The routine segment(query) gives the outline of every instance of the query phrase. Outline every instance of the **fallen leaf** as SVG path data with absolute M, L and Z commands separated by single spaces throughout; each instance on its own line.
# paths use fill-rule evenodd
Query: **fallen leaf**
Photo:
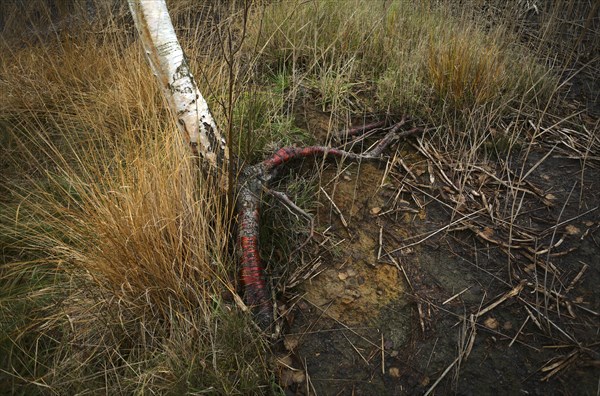
M 293 376 L 293 382 L 296 383 L 302 383 L 304 382 L 306 378 L 305 374 L 303 370 L 297 370 L 299 371 L 294 371 Z
M 372 215 L 376 215 L 380 213 L 382 209 L 380 208 L 382 207 L 374 207 L 372 208 L 371 208 L 370 212 Z
M 565 228 L 566 233 L 569 235 L 576 235 L 580 234 L 580 229 L 573 225 L 567 225 Z
M 284 370 L 280 372 L 279 379 L 279 384 L 284 388 L 288 387 L 293 384 L 293 372 L 290 370 Z
M 534 271 L 536 267 L 536 265 L 532 263 L 532 264 L 527 265 L 524 269 L 524 270 L 526 273 L 530 273 Z
M 292 364 L 292 360 L 291 356 L 287 355 L 283 355 L 285 356 L 278 356 L 277 359 L 277 365 L 279 366 L 286 367 L 290 368 Z
M 498 328 L 499 323 L 496 318 L 490 317 L 484 321 L 484 325 L 488 328 L 492 330 L 494 330 Z
M 414 253 L 414 249 L 410 248 L 411 247 L 407 247 L 400 250 L 400 254 L 404 256 L 407 255 L 413 254 Z
M 481 234 L 484 234 L 482 235 L 488 238 L 491 238 L 494 234 L 494 229 L 490 227 L 484 227 L 483 231 L 481 231 Z
M 391 367 L 389 370 L 389 374 L 391 377 L 398 378 L 400 377 L 400 372 L 399 368 L 395 367 Z
M 305 374 L 303 370 L 286 370 L 281 371 L 279 381 L 281 386 L 286 387 L 290 386 L 294 383 L 300 383 L 304 382 L 306 378 Z
M 284 338 L 284 346 L 286 350 L 291 351 L 292 351 L 297 348 L 297 347 L 299 343 L 299 339 L 297 336 L 291 335 L 286 335 Z

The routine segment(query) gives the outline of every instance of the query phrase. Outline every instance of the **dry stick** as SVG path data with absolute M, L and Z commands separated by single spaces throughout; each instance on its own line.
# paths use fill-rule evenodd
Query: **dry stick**
M 512 339 L 508 346 L 508 347 L 512 347 L 512 346 L 517 339 L 523 329 L 528 322 L 530 318 L 530 316 L 527 316 L 525 320 L 518 330 L 514 337 Z
M 423 314 L 422 307 L 421 301 L 417 302 L 417 308 L 419 316 L 419 321 L 422 332 L 424 335 L 425 331 L 424 316 Z
M 530 303 L 519 297 L 519 301 L 520 300 L 526 305 L 530 308 L 537 312 L 540 316 L 546 320 L 546 322 L 550 324 L 555 328 L 562 334 L 577 345 L 581 344 L 572 336 L 567 333 L 563 330 L 546 316 Z M 541 325 L 537 321 L 536 319 L 537 324 L 541 329 Z M 532 318 L 533 320 L 533 316 L 532 314 Z M 528 312 L 530 312 L 529 309 Z
M 472 350 L 476 338 L 477 332 L 476 320 L 477 316 L 473 314 L 471 314 L 469 318 L 470 328 L 471 332 L 470 332 L 466 348 L 464 350 L 460 355 L 461 361 L 469 356 Z M 465 320 L 466 322 L 466 317 Z
M 576 186 L 577 181 L 575 181 L 564 203 L 558 216 L 557 222 L 561 219 L 568 204 L 570 200 L 572 194 Z M 558 228 L 555 228 L 552 233 L 550 243 L 550 247 L 547 253 L 546 261 L 550 263 L 550 248 L 552 247 Z M 549 296 L 546 294 L 544 294 L 544 306 L 547 317 L 548 316 Z M 543 284 L 543 288 L 547 288 L 548 282 L 548 275 L 550 271 L 545 270 L 544 273 Z M 552 290 L 554 282 L 557 278 L 555 274 L 551 274 L 553 275 L 550 286 Z M 548 317 L 548 321 L 550 320 Z M 537 300 L 537 294 L 536 297 Z
M 426 371 L 428 368 L 434 353 L 436 347 L 439 339 L 439 337 L 436 337 L 436 339 L 434 343 L 433 347 L 429 355 L 429 357 L 424 371 Z
M 385 374 L 385 362 L 384 343 L 384 337 L 382 333 L 381 336 L 381 352 L 382 370 L 382 374 Z
M 575 303 L 573 303 L 573 305 L 580 309 L 589 313 L 595 316 L 600 316 L 600 313 L 592 310 L 579 304 Z
M 288 278 L 285 283 L 284 288 L 292 288 L 296 286 L 300 283 L 304 281 L 310 280 L 325 270 L 325 268 L 321 269 L 322 263 L 322 256 L 318 256 L 307 263 L 299 266 Z
M 374 328 L 369 326 L 361 327 L 350 327 L 346 324 L 337 319 L 330 317 L 331 319 L 343 328 L 336 328 L 325 330 L 321 330 L 309 332 L 310 331 L 305 331 L 301 334 L 310 334 L 327 332 L 332 331 L 338 331 L 342 332 L 345 330 L 350 331 L 350 332 L 375 348 L 379 350 L 380 346 L 366 337 L 360 334 L 356 330 L 368 330 Z M 311 328 L 315 322 L 316 324 L 327 311 L 332 303 L 331 301 L 325 309 L 315 303 L 307 299 L 304 300 L 313 306 L 313 307 L 321 312 L 320 316 L 311 324 Z
M 468 287 L 467 287 L 461 291 L 452 296 L 443 302 L 442 305 L 444 305 L 452 301 L 465 292 L 471 288 L 470 286 Z
M 437 386 L 441 381 L 448 373 L 458 362 L 460 358 L 461 357 L 457 357 L 444 371 L 432 385 L 424 395 L 424 396 L 428 396 Z
M 312 382 L 308 373 L 307 359 L 305 357 L 304 359 L 304 364 L 306 376 L 306 388 L 308 391 L 309 389 L 308 394 L 310 394 L 310 389 L 312 389 L 312 394 L 316 395 L 317 393 L 315 388 Z
M 368 131 L 378 128 L 384 127 L 386 123 L 385 119 L 384 121 L 379 121 L 367 124 L 365 124 L 362 126 L 350 128 L 339 132 L 332 137 L 337 140 L 347 139 L 347 138 L 358 135 L 363 134 Z
M 538 255 L 548 253 L 551 249 L 559 246 L 563 243 L 565 239 L 564 234 L 562 237 L 556 244 L 552 245 L 547 248 L 537 251 L 529 246 L 523 245 L 517 245 L 506 243 L 502 241 L 494 239 L 486 235 L 485 232 L 479 231 L 476 225 L 469 225 L 465 226 L 472 231 L 480 238 L 490 243 L 495 244 L 503 248 L 510 250 L 512 249 L 516 250 L 520 249 L 525 250 L 534 255 Z M 536 261 L 533 258 L 532 261 Z M 515 240 L 513 237 L 513 241 Z
M 432 162 L 427 164 L 430 165 L 431 163 L 435 164 L 436 168 L 438 169 L 439 173 L 446 183 L 454 189 L 455 191 L 460 192 L 460 188 L 456 186 L 444 172 L 440 163 L 441 162 L 439 154 L 434 150 L 434 155 L 430 154 L 428 150 L 428 144 L 427 147 L 423 144 L 422 140 L 418 140 L 419 145 L 416 149 L 419 151 Z M 431 169 L 429 169 L 430 178 L 434 175 Z
M 322 192 L 332 205 L 332 206 L 336 212 L 339 216 L 342 223 L 342 224 L 348 233 L 349 234 L 350 234 L 350 230 L 348 228 L 348 224 L 344 217 L 342 212 L 332 199 L 323 188 L 324 187 L 320 187 L 321 192 Z
M 534 195 L 539 195 L 535 191 L 529 190 L 525 188 L 521 187 L 519 181 L 516 185 L 501 179 L 494 174 L 490 172 L 484 168 L 476 165 L 471 164 L 470 167 L 475 170 L 478 170 L 482 172 L 486 175 L 492 178 L 499 184 L 504 186 L 513 191 L 518 191 Z
M 383 246 L 383 227 L 381 226 L 379 231 L 379 235 L 378 242 L 379 244 L 377 256 L 377 260 L 379 261 L 381 257 L 381 254 Z
M 289 211 L 293 214 L 296 214 L 292 211 L 295 211 L 303 216 L 308 219 L 310 227 L 309 235 L 308 236 L 303 243 L 302 243 L 292 252 L 292 256 L 294 254 L 306 246 L 314 236 L 314 218 L 308 213 L 299 207 L 284 193 L 277 191 L 264 187 L 267 193 L 271 195 L 279 200 L 287 206 Z
M 573 363 L 579 353 L 579 350 L 574 350 L 576 351 L 571 352 L 568 356 L 559 361 L 544 367 L 539 371 L 544 372 L 550 371 L 551 372 L 541 379 L 541 381 L 546 381 L 569 365 Z
M 526 281 L 522 281 L 517 285 L 513 289 L 506 293 L 494 302 L 488 305 L 487 307 L 480 311 L 475 315 L 477 318 L 483 315 L 492 310 L 499 305 L 510 298 L 517 296 L 521 292 L 525 285 Z
M 342 331 L 341 333 L 344 337 L 349 343 L 355 351 L 367 365 L 367 366 L 369 365 L 369 361 L 362 355 L 358 349 Z
M 570 290 L 572 290 L 575 285 L 583 275 L 588 268 L 589 268 L 589 265 L 580 261 L 583 265 L 581 269 L 565 290 L 564 294 L 566 295 Z
M 543 234 L 551 230 L 553 230 L 563 225 L 571 222 L 577 219 L 597 210 L 600 208 L 600 205 L 597 206 L 586 211 L 578 215 L 563 221 L 550 227 L 542 232 L 542 234 Z
M 412 292 L 414 289 L 407 274 L 402 265 L 401 265 L 395 260 L 393 256 L 387 254 L 387 251 L 386 254 L 398 270 L 402 272 L 407 283 Z
M 425 237 L 413 243 L 408 244 L 401 247 L 397 248 L 386 254 L 389 257 L 391 257 L 391 254 L 419 244 L 429 239 L 439 233 L 450 228 L 450 227 L 472 217 L 480 212 L 484 210 L 484 208 L 481 208 L 476 211 L 462 217 L 461 218 L 450 223 L 429 234 Z
M 533 314 L 530 309 L 526 306 L 524 306 L 525 309 L 528 314 L 528 317 L 531 318 L 534 323 L 538 328 L 539 330 L 543 331 L 543 326 L 542 328 L 541 324 Z
M 371 150 L 364 154 L 372 156 L 378 156 L 393 142 L 399 139 L 413 135 L 419 133 L 423 133 L 427 131 L 427 129 L 416 127 L 409 130 L 398 133 L 398 129 L 404 124 L 399 123 L 394 126 L 378 144 Z

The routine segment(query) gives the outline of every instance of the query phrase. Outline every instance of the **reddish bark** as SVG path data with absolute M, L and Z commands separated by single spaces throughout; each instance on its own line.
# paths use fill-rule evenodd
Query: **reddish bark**
M 261 165 L 264 167 L 265 172 L 269 172 L 273 169 L 281 165 L 294 159 L 312 156 L 319 154 L 338 156 L 346 156 L 352 159 L 358 159 L 363 157 L 357 154 L 337 149 L 324 146 L 297 147 L 289 146 L 280 149 L 269 158 L 263 161 Z
M 353 127 L 339 132 L 334 135 L 334 138 L 338 140 L 347 139 L 354 136 L 363 134 L 368 131 L 371 131 L 375 129 L 384 127 L 387 121 L 378 121 L 356 127 Z
M 264 271 L 260 257 L 258 241 L 259 232 L 260 202 L 260 194 L 262 187 L 262 182 L 259 178 L 257 166 L 253 166 L 244 170 L 239 187 L 237 202 L 238 224 L 238 249 L 240 257 L 241 271 L 241 279 L 245 295 L 245 302 L 255 310 L 255 318 L 262 329 L 268 329 L 273 321 L 273 309 L 271 305 L 271 301 L 264 276 Z
M 238 244 L 241 266 L 241 278 L 244 289 L 246 303 L 253 308 L 257 322 L 262 329 L 268 330 L 273 323 L 273 304 L 270 297 L 260 257 L 258 238 L 259 234 L 260 198 L 263 187 L 267 187 L 269 181 L 274 177 L 278 167 L 296 159 L 318 155 L 344 157 L 355 160 L 360 159 L 373 159 L 378 158 L 385 148 L 399 137 L 398 135 L 404 136 L 423 131 L 416 128 L 399 134 L 397 133 L 403 122 L 395 125 L 381 142 L 372 150 L 363 154 L 357 154 L 333 148 L 322 146 L 296 147 L 285 147 L 280 149 L 270 157 L 256 165 L 248 167 L 243 171 L 238 186 L 237 212 L 238 216 Z M 380 127 L 382 123 L 373 123 L 359 129 L 363 133 L 371 129 Z

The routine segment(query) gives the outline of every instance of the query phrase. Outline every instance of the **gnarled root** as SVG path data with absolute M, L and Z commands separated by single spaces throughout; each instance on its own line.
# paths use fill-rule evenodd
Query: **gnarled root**
M 304 158 L 318 155 L 343 157 L 355 160 L 364 159 L 375 159 L 379 158 L 384 149 L 399 138 L 424 131 L 420 128 L 414 128 L 408 131 L 398 133 L 399 128 L 406 122 L 402 121 L 392 127 L 386 136 L 371 150 L 362 154 L 358 154 L 334 148 L 323 146 L 295 147 L 285 147 L 280 149 L 270 157 L 258 164 L 244 169 L 238 183 L 237 211 L 238 215 L 238 245 L 241 267 L 241 278 L 244 290 L 245 303 L 252 307 L 258 325 L 265 331 L 269 330 L 274 321 L 274 305 L 271 300 L 259 252 L 259 241 L 260 193 L 275 176 L 279 167 L 295 159 Z M 373 123 L 360 128 L 360 133 L 382 126 L 382 123 Z

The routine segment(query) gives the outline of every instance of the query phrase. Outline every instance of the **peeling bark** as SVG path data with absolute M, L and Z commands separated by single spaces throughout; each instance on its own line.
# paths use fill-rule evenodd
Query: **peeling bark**
M 158 79 L 165 97 L 172 112 L 176 118 L 178 127 L 182 134 L 185 141 L 190 147 L 193 153 L 203 159 L 224 175 L 229 157 L 229 153 L 225 138 L 221 135 L 209 110 L 208 105 L 199 90 L 190 69 L 186 58 L 176 36 L 165 2 L 161 0 L 128 0 L 129 7 L 146 53 L 148 61 L 155 75 Z
M 269 181 L 275 177 L 278 167 L 294 159 L 321 154 L 325 155 L 344 156 L 354 159 L 363 158 L 359 155 L 322 146 L 301 147 L 286 147 L 279 150 L 269 158 L 256 165 L 247 167 L 243 169 L 238 185 L 237 209 L 238 217 L 238 251 L 241 268 L 241 278 L 244 289 L 244 298 L 246 303 L 253 308 L 258 325 L 264 330 L 269 329 L 274 322 L 273 305 L 266 282 L 264 270 L 259 252 L 259 237 L 261 194 L 264 187 L 268 187 Z
M 343 157 L 353 160 L 368 159 L 377 159 L 386 147 L 397 139 L 397 132 L 402 124 L 396 124 L 374 149 L 363 154 L 358 154 L 324 146 L 294 147 L 285 147 L 280 149 L 270 157 L 258 164 L 244 169 L 238 184 L 238 199 L 237 203 L 238 223 L 238 248 L 245 302 L 253 308 L 256 321 L 263 330 L 269 330 L 274 322 L 274 306 L 266 282 L 266 278 L 259 252 L 259 227 L 261 196 L 262 191 L 276 175 L 277 170 L 283 165 L 293 160 L 317 155 Z M 378 122 L 362 128 L 361 133 L 383 125 Z M 416 128 L 401 134 L 404 136 L 423 131 Z

